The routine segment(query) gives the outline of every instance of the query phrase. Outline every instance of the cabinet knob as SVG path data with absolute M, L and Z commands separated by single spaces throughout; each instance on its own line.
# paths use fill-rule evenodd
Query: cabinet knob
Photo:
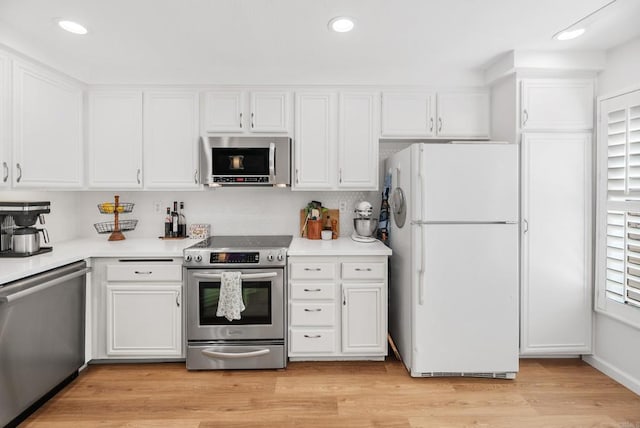
M 4 172 L 3 181 L 5 184 L 8 180 L 9 172 L 9 170 L 7 162 L 3 162 L 3 166 Z
M 17 162 L 16 167 L 18 171 L 18 178 L 17 176 L 16 181 L 18 184 L 21 180 L 22 176 L 22 169 L 20 163 L 18 163 Z
M 528 112 L 525 108 L 522 113 L 523 118 L 522 123 L 523 128 L 526 124 L 528 120 Z
M 244 113 L 240 113 L 239 116 L 239 127 L 242 128 L 243 128 L 242 120 L 243 114 Z

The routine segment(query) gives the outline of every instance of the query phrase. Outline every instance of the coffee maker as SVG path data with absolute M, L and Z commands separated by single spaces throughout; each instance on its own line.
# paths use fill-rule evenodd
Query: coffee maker
M 0 202 L 0 257 L 25 257 L 52 251 L 52 247 L 44 247 L 40 245 L 40 235 L 42 234 L 44 243 L 49 243 L 49 237 L 46 229 L 34 227 L 38 219 L 41 225 L 45 223 L 44 218 L 44 214 L 50 213 L 50 202 Z

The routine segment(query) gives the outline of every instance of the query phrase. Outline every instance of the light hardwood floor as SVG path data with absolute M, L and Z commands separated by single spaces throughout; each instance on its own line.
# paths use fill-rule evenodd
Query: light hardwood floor
M 290 363 L 286 370 L 249 371 L 187 371 L 183 363 L 157 364 L 91 365 L 73 382 L 21 425 L 25 427 L 193 427 L 207 428 L 270 427 L 531 427 L 607 427 L 640 428 L 640 397 L 579 360 L 521 360 L 521 371 L 514 381 L 465 378 L 411 379 L 400 362 L 390 357 L 386 362 L 328 362 Z

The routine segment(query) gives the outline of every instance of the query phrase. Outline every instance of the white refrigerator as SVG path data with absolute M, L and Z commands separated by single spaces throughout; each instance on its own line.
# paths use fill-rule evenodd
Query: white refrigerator
M 467 376 L 513 378 L 518 370 L 519 335 L 518 295 L 519 289 L 519 248 L 518 145 L 492 142 L 459 144 L 414 144 L 386 159 L 386 170 L 392 174 L 391 211 L 389 242 L 393 252 L 390 260 L 389 313 L 390 333 L 405 365 L 413 377 L 449 376 Z

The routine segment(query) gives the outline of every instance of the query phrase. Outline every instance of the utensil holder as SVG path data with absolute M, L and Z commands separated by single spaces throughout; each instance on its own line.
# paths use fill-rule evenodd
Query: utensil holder
M 307 238 L 310 239 L 314 239 L 318 240 L 321 239 L 322 224 L 322 220 L 308 220 L 307 225 Z

